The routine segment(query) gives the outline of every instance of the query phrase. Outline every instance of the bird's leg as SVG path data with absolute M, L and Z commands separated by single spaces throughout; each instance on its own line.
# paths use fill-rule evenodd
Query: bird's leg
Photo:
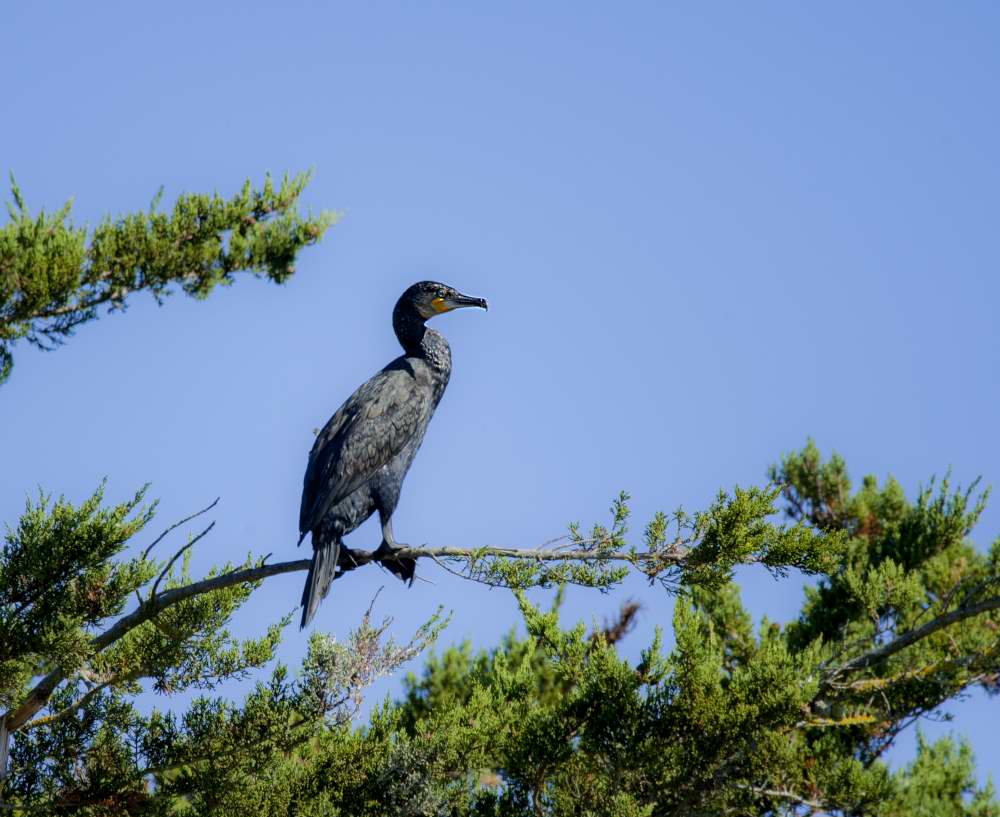
M 374 555 L 377 561 L 392 573 L 402 580 L 412 585 L 415 572 L 415 560 L 411 558 L 400 558 L 394 555 L 401 546 L 395 542 L 392 529 L 391 516 L 380 512 L 380 519 L 382 530 L 382 542 Z
M 382 542 L 379 547 L 378 552 L 390 552 L 398 547 L 395 541 L 392 526 L 391 516 L 380 512 L 380 519 L 382 534 Z

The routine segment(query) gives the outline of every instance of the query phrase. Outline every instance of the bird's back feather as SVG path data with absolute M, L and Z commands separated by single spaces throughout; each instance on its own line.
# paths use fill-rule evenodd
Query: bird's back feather
M 369 480 L 404 449 L 414 436 L 423 430 L 434 406 L 434 388 L 406 358 L 398 358 L 355 391 L 328 422 L 317 438 L 311 451 L 305 476 L 300 514 L 300 536 L 314 529 L 322 520 L 327 511 Z

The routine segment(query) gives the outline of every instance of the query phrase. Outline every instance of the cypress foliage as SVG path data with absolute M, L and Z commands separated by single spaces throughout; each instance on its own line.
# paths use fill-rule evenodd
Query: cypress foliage
M 293 670 L 272 661 L 287 617 L 246 640 L 231 636 L 227 623 L 270 575 L 307 569 L 307 560 L 274 564 L 253 555 L 198 578 L 189 574 L 188 556 L 213 526 L 197 527 L 215 504 L 147 539 L 155 508 L 143 489 L 125 503 L 107 504 L 102 487 L 80 504 L 40 493 L 6 531 L 0 560 L 0 738 L 3 808 L 15 815 L 447 815 L 489 817 L 524 815 L 832 815 L 1000 817 L 992 784 L 978 782 L 968 744 L 920 739 L 914 763 L 893 773 L 884 759 L 900 732 L 974 687 L 994 695 L 1000 687 L 1000 538 L 984 552 L 968 539 L 987 502 L 987 492 L 933 481 L 910 500 L 898 482 L 867 477 L 855 488 L 840 457 L 823 458 L 811 442 L 770 469 L 768 485 L 722 492 L 697 513 L 656 514 L 634 540 L 626 494 L 612 503 L 611 520 L 542 549 L 411 548 L 413 557 L 442 559 L 474 582 L 509 588 L 520 606 L 525 631 L 484 652 L 463 644 L 428 656 L 420 675 L 407 677 L 401 700 L 383 700 L 363 724 L 356 721 L 365 688 L 435 643 L 448 619 L 439 613 L 399 644 L 371 610 L 344 640 L 316 633 L 302 665 Z M 173 285 L 201 297 L 242 269 L 284 281 L 299 249 L 319 239 L 333 217 L 301 218 L 294 207 L 306 179 L 298 177 L 234 197 L 183 196 L 169 217 L 156 210 L 103 223 L 90 234 L 70 226 L 67 210 L 31 218 L 16 187 L 10 222 L 0 230 L 0 360 L 7 375 L 13 342 L 58 343 L 103 307 L 120 308 L 130 293 L 145 289 L 162 298 Z M 675 598 L 670 651 L 659 632 L 634 664 L 620 657 L 615 646 L 628 633 L 637 608 L 623 604 L 621 619 L 595 631 L 561 622 L 558 602 L 548 611 L 529 602 L 525 589 L 575 584 L 610 593 L 632 571 Z M 754 624 L 731 577 L 734 567 L 752 563 L 780 578 L 793 569 L 815 576 L 794 622 Z M 139 711 L 135 697 L 142 691 L 202 693 L 185 711 Z M 258 677 L 254 690 L 238 703 L 225 695 L 227 680 Z M 165 547 L 191 525 L 187 540 L 169 551 Z
M 974 686 L 995 694 L 998 679 L 997 596 L 999 542 L 982 554 L 967 539 L 986 498 L 944 483 L 907 500 L 897 482 L 866 479 L 855 492 L 838 457 L 824 462 L 812 443 L 771 470 L 782 489 L 790 525 L 776 522 L 774 501 L 747 509 L 737 494 L 694 518 L 713 529 L 710 558 L 696 544 L 692 561 L 675 568 L 674 648 L 665 652 L 659 633 L 635 664 L 620 658 L 615 648 L 635 610 L 595 632 L 561 623 L 557 607 L 544 611 L 526 600 L 524 574 L 509 571 L 527 631 L 484 653 L 463 645 L 429 657 L 420 676 L 409 676 L 402 700 L 382 702 L 363 726 L 354 723 L 363 688 L 433 643 L 444 623 L 438 616 L 399 646 L 368 615 L 343 644 L 326 635 L 314 635 L 305 663 L 295 672 L 278 665 L 241 704 L 207 694 L 182 713 L 141 714 L 132 703 L 142 681 L 155 690 L 206 689 L 259 670 L 271 661 L 284 621 L 252 640 L 236 641 L 224 629 L 231 614 L 251 597 L 256 582 L 235 583 L 172 603 L 109 642 L 107 624 L 137 591 L 146 600 L 192 585 L 182 560 L 119 559 L 119 550 L 150 518 L 141 498 L 103 509 L 100 492 L 79 507 L 40 498 L 8 534 L 1 572 L 4 698 L 15 713 L 48 667 L 59 666 L 63 673 L 38 713 L 15 731 L 5 797 L 41 813 L 117 814 L 144 813 L 310 815 L 671 815 L 675 814 L 1000 815 L 991 784 L 977 784 L 970 749 L 965 743 L 920 741 L 917 759 L 894 774 L 883 761 L 899 732 Z M 799 618 L 783 627 L 765 620 L 755 627 L 727 573 L 735 561 L 759 561 L 778 573 L 786 568 L 762 542 L 775 542 L 797 567 L 828 565 L 806 593 Z M 60 556 L 37 588 L 17 580 L 25 566 L 57 545 Z M 611 528 L 625 543 L 627 506 L 618 502 Z M 608 577 L 597 569 L 591 581 L 606 588 Z M 741 496 L 776 496 L 766 489 Z
M 76 328 L 95 319 L 102 307 L 110 311 L 125 309 L 129 295 L 146 290 L 160 302 L 177 286 L 192 297 L 206 298 L 217 284 L 230 285 L 238 272 L 250 272 L 281 284 L 294 273 L 294 260 L 301 249 L 318 241 L 337 217 L 331 213 L 302 217 L 295 206 L 308 181 L 308 174 L 299 174 L 276 185 L 269 175 L 259 190 L 248 180 L 237 194 L 226 200 L 217 193 L 180 195 L 170 213 L 159 210 L 162 189 L 148 210 L 114 219 L 107 217 L 91 230 L 75 227 L 71 220 L 71 200 L 55 213 L 32 215 L 20 189 L 11 175 L 12 203 L 7 203 L 9 222 L 0 228 L 0 385 L 9 376 L 13 363 L 12 345 L 21 338 L 42 349 L 51 349 L 65 341 Z

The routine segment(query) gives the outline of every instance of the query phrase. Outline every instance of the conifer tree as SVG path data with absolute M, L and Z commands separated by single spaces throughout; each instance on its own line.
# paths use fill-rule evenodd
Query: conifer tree
M 365 686 L 411 659 L 436 640 L 447 620 L 440 612 L 399 644 L 372 609 L 346 637 L 315 633 L 302 665 L 293 670 L 272 662 L 287 618 L 242 641 L 228 633 L 228 621 L 270 575 L 308 569 L 308 560 L 274 563 L 253 555 L 199 577 L 190 576 L 189 553 L 211 533 L 215 503 L 150 537 L 155 508 L 143 489 L 125 503 L 108 504 L 101 487 L 79 504 L 40 493 L 8 528 L 0 557 L 0 762 L 3 808 L 13 814 L 362 815 L 835 815 L 1000 817 L 991 783 L 976 780 L 970 747 L 960 741 L 920 742 L 913 764 L 891 773 L 884 758 L 900 732 L 972 688 L 1000 689 L 1000 538 L 984 553 L 969 541 L 988 494 L 932 482 L 910 499 L 896 481 L 851 483 L 844 461 L 809 444 L 771 469 L 764 486 L 721 492 L 697 513 L 656 514 L 633 538 L 626 494 L 613 501 L 610 521 L 538 548 L 409 547 L 404 555 L 434 561 L 482 585 L 510 588 L 519 602 L 526 633 L 478 654 L 465 644 L 428 657 L 421 675 L 408 677 L 401 701 L 385 700 L 362 725 L 355 722 Z M 248 270 L 281 282 L 292 272 L 297 251 L 321 238 L 333 217 L 302 218 L 295 209 L 304 176 L 233 197 L 184 196 L 168 216 L 156 208 L 84 231 L 71 227 L 68 210 L 32 217 L 16 187 L 10 222 L 0 230 L 0 347 L 7 375 L 17 339 L 47 347 L 142 289 L 161 299 L 175 286 L 199 297 Z M 528 601 L 524 590 L 572 584 L 612 593 L 631 571 L 675 598 L 672 650 L 664 651 L 659 634 L 633 665 L 615 651 L 636 613 L 626 604 L 620 619 L 594 631 L 560 622 L 558 604 L 546 611 Z M 731 578 L 734 567 L 752 564 L 781 578 L 794 569 L 816 577 L 793 623 L 753 623 Z M 141 712 L 134 701 L 143 688 L 162 694 L 192 689 L 204 692 L 186 710 Z M 238 703 L 225 694 L 227 680 L 257 677 L 255 689 Z
M 293 274 L 299 250 L 318 241 L 337 217 L 332 213 L 303 217 L 295 206 L 308 181 L 308 174 L 300 174 L 276 186 L 269 176 L 259 190 L 248 180 L 237 194 L 226 200 L 219 195 L 187 194 L 179 197 L 170 213 L 160 210 L 161 191 L 153 199 L 149 210 L 116 218 L 107 217 L 91 230 L 72 225 L 70 201 L 53 214 L 32 215 L 19 187 L 11 175 L 12 202 L 7 205 L 9 220 L 0 230 L 0 385 L 9 376 L 13 363 L 13 345 L 22 339 L 44 350 L 59 346 L 80 326 L 95 319 L 102 308 L 109 312 L 125 309 L 132 294 L 147 291 L 161 303 L 176 287 L 195 297 L 206 298 L 218 284 L 230 285 L 240 272 L 251 272 L 281 284 Z

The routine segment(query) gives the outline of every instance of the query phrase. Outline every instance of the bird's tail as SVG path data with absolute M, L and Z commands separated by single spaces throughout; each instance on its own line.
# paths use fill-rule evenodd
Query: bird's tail
M 314 548 L 313 556 L 306 583 L 303 592 L 301 604 L 303 612 L 300 628 L 304 629 L 313 618 L 320 604 L 327 594 L 336 572 L 340 547 L 339 538 L 332 541 L 323 543 Z

